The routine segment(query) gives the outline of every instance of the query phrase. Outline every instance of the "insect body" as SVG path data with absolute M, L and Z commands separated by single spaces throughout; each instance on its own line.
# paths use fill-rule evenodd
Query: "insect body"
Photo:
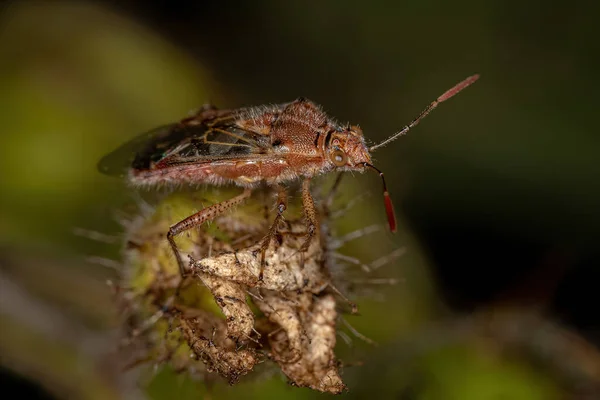
M 253 189 L 261 185 L 278 187 L 277 217 L 262 244 L 263 255 L 277 229 L 278 224 L 286 208 L 287 197 L 284 185 L 291 181 L 302 180 L 302 199 L 307 225 L 307 236 L 301 251 L 307 249 L 318 225 L 314 203 L 310 191 L 310 178 L 334 171 L 354 171 L 363 172 L 368 168 L 378 172 L 383 180 L 385 206 L 391 231 L 397 230 L 392 203 L 387 191 L 383 174 L 371 164 L 371 152 L 405 134 L 440 103 L 448 99 L 478 79 L 478 75 L 473 75 L 448 90 L 426 108 L 409 125 L 379 144 L 369 147 L 360 128 L 353 126 L 341 126 L 329 117 L 315 104 L 303 98 L 285 104 L 234 110 L 218 110 L 212 106 L 204 106 L 196 114 L 177 123 L 158 128 L 133 140 L 102 159 L 98 169 L 107 174 L 127 174 L 128 180 L 135 186 L 154 186 L 185 183 L 218 185 L 233 184 L 243 187 L 245 191 L 234 198 L 208 207 L 172 226 L 167 235 L 183 275 L 186 271 L 174 239 L 176 235 L 215 218 L 249 197 Z
M 304 99 L 299 99 L 287 104 L 238 110 L 216 110 L 208 106 L 203 107 L 197 114 L 178 123 L 159 128 L 145 135 L 147 139 L 140 149 L 134 150 L 129 171 L 129 180 L 135 185 L 150 185 L 174 183 L 199 183 L 220 184 L 233 183 L 248 188 L 254 188 L 263 182 L 269 185 L 288 182 L 300 177 L 312 177 L 335 169 L 346 170 L 364 169 L 364 163 L 372 161 L 360 129 L 353 127 L 342 128 L 331 120 L 316 104 Z M 118 172 L 110 162 L 113 158 L 122 158 L 120 152 L 129 153 L 132 146 L 128 144 L 103 159 L 100 164 L 100 170 L 109 173 Z

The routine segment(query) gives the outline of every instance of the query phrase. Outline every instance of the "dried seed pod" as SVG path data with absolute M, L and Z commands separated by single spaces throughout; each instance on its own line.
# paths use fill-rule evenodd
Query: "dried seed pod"
M 276 226 L 274 238 L 265 246 L 264 236 L 269 230 L 277 210 L 270 210 L 270 193 L 254 197 L 228 214 L 222 215 L 209 225 L 177 238 L 182 257 L 189 261 L 189 274 L 183 279 L 165 236 L 168 227 L 199 204 L 207 205 L 231 196 L 232 190 L 212 189 L 201 194 L 183 193 L 169 196 L 148 215 L 139 217 L 127 226 L 126 268 L 123 297 L 132 342 L 144 343 L 139 359 L 170 363 L 176 369 L 199 373 L 210 380 L 216 373 L 232 383 L 251 371 L 265 357 L 271 358 L 294 385 L 309 387 L 323 392 L 340 393 L 345 387 L 338 372 L 338 364 L 334 352 L 338 316 L 330 271 L 340 271 L 339 263 L 333 255 L 337 248 L 329 234 L 327 217 L 331 214 L 321 206 L 318 213 L 323 216 L 308 247 L 303 251 L 307 228 L 299 204 L 289 203 L 284 219 Z

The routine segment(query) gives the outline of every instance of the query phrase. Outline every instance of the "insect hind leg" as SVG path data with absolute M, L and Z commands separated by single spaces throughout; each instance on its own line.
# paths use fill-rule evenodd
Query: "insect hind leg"
M 245 189 L 243 193 L 230 199 L 212 205 L 194 214 L 171 226 L 167 234 L 168 241 L 176 258 L 182 278 L 186 276 L 186 268 L 181 257 L 181 255 L 174 239 L 176 235 L 200 225 L 207 221 L 212 220 L 234 207 L 238 205 L 251 195 L 251 189 Z

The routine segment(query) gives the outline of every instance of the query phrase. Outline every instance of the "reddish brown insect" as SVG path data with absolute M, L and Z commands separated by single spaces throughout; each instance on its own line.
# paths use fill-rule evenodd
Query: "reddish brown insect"
M 204 106 L 193 116 L 174 124 L 163 126 L 134 139 L 100 161 L 99 169 L 106 174 L 126 174 L 132 184 L 142 186 L 186 183 L 220 185 L 232 183 L 245 188 L 244 192 L 233 198 L 210 206 L 172 226 L 166 235 L 177 259 L 182 275 L 186 270 L 174 239 L 178 234 L 213 219 L 249 197 L 253 189 L 261 185 L 279 187 L 277 216 L 261 247 L 266 249 L 286 208 L 287 198 L 284 184 L 298 179 L 302 179 L 302 200 L 307 223 L 307 237 L 300 251 L 307 249 L 318 225 L 314 203 L 310 191 L 310 178 L 333 171 L 354 171 L 363 172 L 368 168 L 378 172 L 383 181 L 384 201 L 390 229 L 396 231 L 396 221 L 393 207 L 382 172 L 371 164 L 371 152 L 404 135 L 440 103 L 452 97 L 478 79 L 479 75 L 472 75 L 440 96 L 420 113 L 410 124 L 379 144 L 367 146 L 362 131 L 356 126 L 343 127 L 330 118 L 315 104 L 303 98 L 285 104 L 234 110 L 218 110 L 212 106 Z

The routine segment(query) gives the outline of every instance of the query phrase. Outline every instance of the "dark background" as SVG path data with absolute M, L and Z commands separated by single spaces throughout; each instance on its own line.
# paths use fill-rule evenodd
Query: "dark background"
M 3 2 L 0 38 L 4 93 L 1 98 L 3 125 L 0 166 L 2 186 L 0 235 L 5 272 L 18 281 L 21 264 L 40 265 L 30 260 L 51 257 L 77 264 L 77 255 L 107 251 L 71 234 L 73 225 L 107 232 L 118 229 L 105 216 L 127 198 L 120 186 L 92 170 L 97 158 L 139 131 L 180 117 L 206 100 L 226 108 L 288 101 L 302 95 L 318 103 L 339 120 L 359 124 L 371 142 L 380 141 L 409 122 L 428 102 L 468 75 L 479 72 L 482 79 L 455 98 L 445 103 L 409 134 L 375 153 L 376 165 L 385 172 L 398 213 L 403 216 L 403 231 L 395 241 L 404 245 L 409 235 L 429 267 L 440 313 L 422 320 L 477 318 L 483 310 L 511 310 L 516 316 L 505 323 L 519 327 L 519 315 L 526 310 L 562 332 L 557 343 L 539 343 L 525 332 L 516 359 L 559 388 L 524 393 L 588 393 L 599 379 L 562 373 L 561 357 L 589 357 L 575 364 L 598 366 L 594 345 L 600 344 L 600 297 L 596 288 L 600 278 L 600 141 L 596 118 L 600 88 L 597 16 L 600 8 L 595 2 L 440 1 L 370 2 L 327 1 L 280 2 L 268 0 L 236 2 L 162 2 L 120 1 L 65 3 Z M 405 367 L 397 379 L 411 381 L 396 391 L 387 391 L 379 380 L 356 384 L 349 394 L 367 391 L 426 398 L 447 389 L 444 379 L 422 363 L 419 368 Z M 399 360 L 384 353 L 401 354 L 406 335 L 390 333 L 364 368 L 374 371 L 388 370 Z M 376 178 L 364 176 L 354 183 L 374 191 L 380 190 Z M 537 346 L 560 355 L 537 359 L 525 350 Z M 384 212 L 375 192 L 371 215 Z M 91 278 L 100 282 L 108 273 L 94 270 Z M 481 381 L 484 387 L 503 386 L 500 380 Z M 68 171 L 42 176 L 52 168 Z M 37 375 L 24 367 L 24 374 L 35 380 Z M 86 325 L 104 325 L 93 318 Z M 118 36 L 133 31 L 133 39 Z M 476 378 L 462 386 L 477 386 Z M 63 105 L 58 115 L 55 102 Z

